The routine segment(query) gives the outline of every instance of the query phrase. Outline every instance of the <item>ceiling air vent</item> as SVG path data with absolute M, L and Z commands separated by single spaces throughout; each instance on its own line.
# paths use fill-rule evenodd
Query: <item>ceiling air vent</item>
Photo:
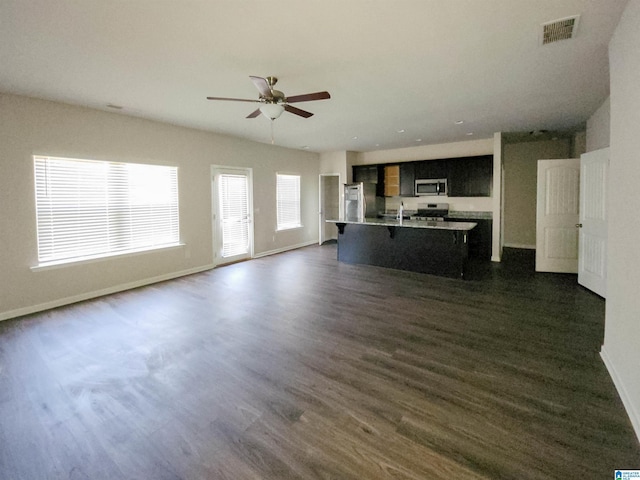
M 576 32 L 579 20 L 579 15 L 569 17 L 542 24 L 543 29 L 542 34 L 542 45 L 544 45 L 562 40 L 570 39 L 574 37 Z

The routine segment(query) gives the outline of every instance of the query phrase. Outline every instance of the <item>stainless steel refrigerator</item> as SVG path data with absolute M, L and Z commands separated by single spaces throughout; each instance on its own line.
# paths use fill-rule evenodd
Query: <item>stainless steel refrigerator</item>
M 364 183 L 345 184 L 345 190 L 344 194 L 345 204 L 344 212 L 346 221 L 362 221 L 366 218 L 376 218 L 379 212 L 384 210 L 384 198 L 380 197 L 376 197 L 376 185 L 371 183 Z

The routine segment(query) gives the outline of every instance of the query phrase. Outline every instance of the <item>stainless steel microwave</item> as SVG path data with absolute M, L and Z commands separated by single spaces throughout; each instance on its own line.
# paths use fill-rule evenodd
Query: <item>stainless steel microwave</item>
M 415 196 L 438 196 L 447 195 L 447 179 L 420 179 L 415 181 Z

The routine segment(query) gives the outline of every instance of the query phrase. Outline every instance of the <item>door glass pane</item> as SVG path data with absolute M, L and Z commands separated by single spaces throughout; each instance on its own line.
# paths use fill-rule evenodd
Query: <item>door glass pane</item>
M 219 199 L 222 233 L 222 257 L 225 258 L 248 253 L 249 249 L 249 228 L 248 205 L 248 178 L 244 175 L 221 174 L 219 177 Z

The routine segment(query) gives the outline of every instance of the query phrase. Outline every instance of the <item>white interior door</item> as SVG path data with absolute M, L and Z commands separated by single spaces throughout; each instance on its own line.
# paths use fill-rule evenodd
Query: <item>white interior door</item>
M 250 169 L 242 169 L 223 167 L 213 167 L 212 195 L 213 209 L 214 263 L 219 265 L 247 259 L 252 257 L 253 244 L 252 211 L 253 211 L 251 194 L 252 186 Z
M 580 159 L 562 159 L 558 160 L 539 160 L 537 174 L 537 212 L 536 235 L 536 271 L 544 272 L 573 273 L 578 273 L 578 237 L 580 170 Z
M 579 256 L 578 282 L 585 287 L 606 298 L 607 244 L 607 203 L 609 156 L 609 148 L 599 150 L 581 155 L 580 172 L 580 203 Z

